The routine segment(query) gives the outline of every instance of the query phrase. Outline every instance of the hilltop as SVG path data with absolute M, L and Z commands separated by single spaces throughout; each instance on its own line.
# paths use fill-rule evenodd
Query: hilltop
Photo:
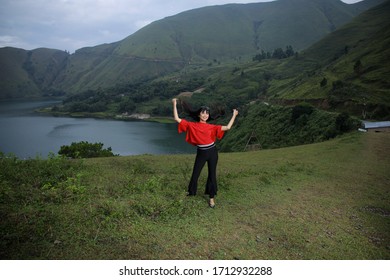
M 194 155 L 138 156 L 72 160 L 53 158 L 46 160 L 17 160 L 7 157 L 0 157 L 2 175 L 0 179 L 0 196 L 1 230 L 0 255 L 2 259 L 131 259 L 172 259 L 209 260 L 228 259 L 329 260 L 388 260 L 390 256 L 388 245 L 390 241 L 389 205 L 390 133 L 360 134 L 356 132 L 327 142 L 287 148 L 243 153 L 220 153 L 218 169 L 219 192 L 216 199 L 217 207 L 211 210 L 207 205 L 207 198 L 201 194 L 207 178 L 206 172 L 201 174 L 198 197 L 186 197 L 185 193 L 194 159 Z

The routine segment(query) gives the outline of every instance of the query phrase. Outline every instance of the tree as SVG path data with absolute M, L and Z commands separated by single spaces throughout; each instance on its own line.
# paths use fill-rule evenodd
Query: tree
M 289 44 L 286 48 L 285 56 L 286 55 L 288 57 L 294 56 L 295 53 L 292 46 L 290 45 Z
M 136 109 L 136 105 L 135 105 L 134 101 L 129 98 L 127 98 L 120 102 L 118 110 L 119 113 L 131 113 Z
M 281 59 L 286 58 L 286 55 L 282 48 L 276 48 L 273 53 L 272 56 L 272 58 Z
M 267 55 L 267 54 L 263 49 L 260 54 L 257 54 L 257 55 L 253 57 L 253 61 L 259 61 L 259 62 L 263 60 L 264 59 L 270 58 Z
M 297 105 L 292 108 L 291 119 L 291 120 L 294 124 L 300 117 L 304 115 L 309 116 L 314 110 L 314 108 L 309 104 L 304 103 Z
M 359 60 L 358 59 L 355 63 L 353 68 L 356 75 L 357 74 L 359 77 L 362 71 L 362 66 L 363 68 L 361 61 Z
M 327 84 L 327 79 L 324 77 L 320 83 L 321 88 L 322 87 L 325 87 Z
M 106 157 L 115 156 L 112 152 L 112 151 L 111 147 L 107 148 L 108 149 L 103 149 L 103 143 L 90 143 L 86 141 L 83 141 L 79 142 L 72 142 L 70 146 L 62 145 L 58 154 L 61 155 L 71 158 L 85 158 L 102 157 Z
M 354 128 L 354 124 L 350 117 L 348 113 L 344 112 L 340 114 L 337 117 L 335 121 L 336 129 L 342 133 L 347 132 L 353 129 Z

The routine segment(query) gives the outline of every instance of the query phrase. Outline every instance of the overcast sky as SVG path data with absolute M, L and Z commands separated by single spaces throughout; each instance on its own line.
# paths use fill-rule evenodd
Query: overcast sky
M 28 50 L 43 47 L 66 50 L 72 53 L 79 48 L 114 42 L 121 40 L 153 21 L 177 14 L 184 11 L 205 6 L 233 3 L 243 3 L 266 2 L 271 0 L 139 0 L 0 0 L 0 47 L 10 46 Z M 362 0 L 341 0 L 346 3 L 354 3 Z

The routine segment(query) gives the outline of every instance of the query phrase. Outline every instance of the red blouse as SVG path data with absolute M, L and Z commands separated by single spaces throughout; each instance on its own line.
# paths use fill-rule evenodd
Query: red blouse
M 196 122 L 190 122 L 182 119 L 178 126 L 178 133 L 186 132 L 186 141 L 191 144 L 196 146 L 197 145 L 206 145 L 215 142 L 217 138 L 220 139 L 224 136 L 224 132 L 221 125 L 215 125 L 206 123 Z

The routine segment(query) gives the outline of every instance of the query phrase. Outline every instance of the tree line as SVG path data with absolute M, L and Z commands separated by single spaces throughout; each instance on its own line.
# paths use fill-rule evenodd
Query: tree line
M 168 80 L 153 82 L 147 81 L 118 85 L 110 89 L 106 89 L 88 90 L 68 97 L 64 99 L 61 106 L 56 106 L 52 108 L 52 112 L 85 112 L 89 113 L 104 112 L 108 112 L 118 114 L 128 113 L 129 114 L 136 112 L 140 104 L 148 102 L 152 100 L 157 100 L 157 105 L 153 108 L 151 113 L 155 115 L 165 116 L 171 114 L 171 108 L 170 104 L 164 104 L 158 101 L 170 99 L 181 92 L 192 90 L 204 84 L 204 78 L 193 77 L 185 80 Z
M 263 50 L 260 51 L 262 52 L 258 54 L 253 57 L 253 61 L 261 61 L 265 59 L 282 59 L 290 57 L 298 54 L 298 53 L 294 51 L 293 47 L 291 45 L 287 45 L 285 50 L 279 47 L 280 48 L 275 48 L 273 52 L 266 52 Z

